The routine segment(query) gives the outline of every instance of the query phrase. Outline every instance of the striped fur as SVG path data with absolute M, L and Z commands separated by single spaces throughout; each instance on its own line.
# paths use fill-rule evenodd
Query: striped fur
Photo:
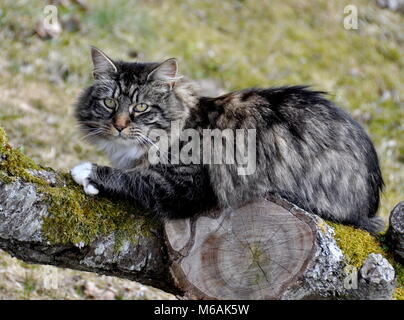
M 103 73 L 98 66 L 97 72 L 101 74 L 91 87 L 82 94 L 76 106 L 76 116 L 85 135 L 108 154 L 112 161 L 113 167 L 93 165 L 90 181 L 103 192 L 115 196 L 132 199 L 149 209 L 162 218 L 184 218 L 215 207 L 236 207 L 267 192 L 279 195 L 307 210 L 327 219 L 353 225 L 371 232 L 379 232 L 383 227 L 382 219 L 376 217 L 383 183 L 377 155 L 371 141 L 363 129 L 345 112 L 326 99 L 323 92 L 312 91 L 302 86 L 257 89 L 253 88 L 231 93 L 216 98 L 198 97 L 186 81 L 180 80 L 177 73 L 173 73 L 171 80 L 147 77 L 160 65 L 155 63 L 138 63 L 116 62 L 111 61 L 116 69 L 107 66 Z M 153 141 L 154 137 L 148 136 L 152 129 L 166 130 L 170 136 L 170 121 L 178 121 L 183 129 L 192 128 L 202 133 L 202 129 L 256 129 L 257 168 L 254 174 L 242 176 L 237 174 L 236 164 L 163 164 L 151 165 L 146 156 L 151 144 L 137 138 L 138 131 Z M 127 114 L 130 118 L 130 129 L 125 139 L 117 138 L 112 126 L 115 114 Z M 149 112 L 135 117 L 129 114 L 130 105 L 137 102 L 146 102 L 152 106 Z M 101 106 L 100 101 L 107 97 L 115 97 L 119 102 L 117 109 L 112 113 Z M 234 145 L 237 150 L 241 145 Z

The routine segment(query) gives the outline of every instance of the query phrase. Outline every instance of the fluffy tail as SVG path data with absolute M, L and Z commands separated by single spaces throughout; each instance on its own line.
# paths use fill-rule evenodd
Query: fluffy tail
M 376 234 L 382 231 L 384 231 L 385 227 L 385 223 L 383 219 L 380 217 L 373 217 L 371 218 L 367 218 L 361 221 L 358 227 L 367 231 L 373 234 Z

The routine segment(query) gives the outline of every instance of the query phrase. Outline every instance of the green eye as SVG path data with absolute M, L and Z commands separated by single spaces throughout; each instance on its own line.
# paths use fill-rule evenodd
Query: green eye
M 139 103 L 141 104 L 137 104 L 134 109 L 135 112 L 145 112 L 149 107 L 148 105 L 144 103 Z
M 116 101 L 114 99 L 106 98 L 105 100 L 104 98 L 104 103 L 106 107 L 110 109 L 114 109 L 116 106 Z

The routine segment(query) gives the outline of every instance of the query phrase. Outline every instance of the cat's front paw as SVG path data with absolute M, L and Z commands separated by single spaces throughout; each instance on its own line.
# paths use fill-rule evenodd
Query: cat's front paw
M 91 176 L 93 166 L 92 163 L 86 162 L 78 165 L 71 169 L 71 173 L 72 177 L 76 183 L 77 183 L 84 186 L 89 180 Z
M 89 195 L 95 195 L 99 193 L 99 191 L 94 185 L 90 183 L 90 180 L 93 169 L 93 164 L 89 163 L 90 162 L 86 162 L 76 166 L 71 170 L 71 174 L 74 181 L 84 187 L 84 192 Z

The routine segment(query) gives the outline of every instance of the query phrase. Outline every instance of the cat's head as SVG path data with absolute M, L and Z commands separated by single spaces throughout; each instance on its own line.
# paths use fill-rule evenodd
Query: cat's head
M 149 63 L 114 61 L 97 48 L 92 47 L 91 52 L 93 68 L 94 83 L 80 97 L 76 107 L 76 117 L 87 140 L 100 146 L 105 146 L 109 148 L 114 145 L 133 146 L 138 146 L 146 148 L 152 144 L 153 138 L 148 134 L 154 129 L 169 130 L 172 121 L 180 121 L 185 119 L 188 107 L 186 104 L 192 104 L 192 92 L 181 84 L 177 61 L 173 58 L 160 63 Z

